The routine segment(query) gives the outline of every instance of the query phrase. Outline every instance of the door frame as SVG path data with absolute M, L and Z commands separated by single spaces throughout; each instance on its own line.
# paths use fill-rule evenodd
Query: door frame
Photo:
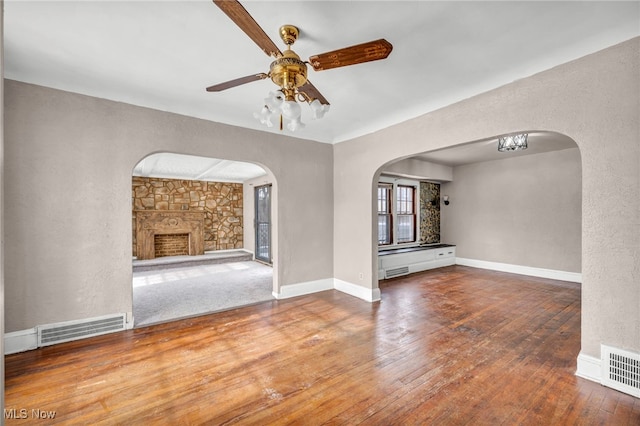
M 254 235 L 255 239 L 255 251 L 254 256 L 255 260 L 272 265 L 273 260 L 272 249 L 272 215 L 271 206 L 272 184 L 266 184 L 264 185 L 254 187 L 254 227 L 255 231 Z M 267 221 L 260 222 L 259 211 L 259 198 L 258 194 L 260 190 L 267 190 L 268 198 L 267 196 L 268 204 L 267 208 L 268 216 Z M 259 256 L 260 248 L 260 223 L 268 225 L 267 239 L 268 237 L 268 258 L 266 257 Z

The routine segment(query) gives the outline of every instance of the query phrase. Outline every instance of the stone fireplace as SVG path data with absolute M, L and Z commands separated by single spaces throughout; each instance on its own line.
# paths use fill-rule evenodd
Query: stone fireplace
M 244 234 L 243 215 L 243 184 L 237 183 L 214 182 L 157 178 L 133 176 L 132 181 L 132 254 L 137 258 L 136 214 L 141 211 L 200 212 L 204 213 L 204 250 L 208 251 L 238 249 L 243 247 Z
M 156 257 L 183 254 L 187 254 L 192 256 L 204 254 L 204 212 L 188 211 L 166 211 L 140 210 L 136 213 L 136 227 L 137 241 L 136 253 L 139 260 L 152 259 Z M 180 246 L 184 241 L 188 242 L 186 249 Z M 158 238 L 158 236 L 167 236 Z

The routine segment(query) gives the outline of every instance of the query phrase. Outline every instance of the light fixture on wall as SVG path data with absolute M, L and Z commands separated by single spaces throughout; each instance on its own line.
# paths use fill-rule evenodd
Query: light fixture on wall
M 448 195 L 444 195 L 443 197 L 443 201 L 445 205 L 449 205 L 450 201 L 449 202 L 449 197 Z
M 503 152 L 519 150 L 525 150 L 528 146 L 527 142 L 528 134 L 524 133 L 522 134 L 509 135 L 502 137 L 500 137 L 498 141 L 498 151 Z

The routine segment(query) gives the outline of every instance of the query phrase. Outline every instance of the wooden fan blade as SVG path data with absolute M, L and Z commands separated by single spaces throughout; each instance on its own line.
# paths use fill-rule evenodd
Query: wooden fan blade
M 312 100 L 314 99 L 318 99 L 322 105 L 329 105 L 329 103 L 323 95 L 314 87 L 308 79 L 305 84 L 298 88 L 298 92 L 303 92 L 309 98 Z
M 264 79 L 268 77 L 268 75 L 264 73 L 259 73 L 261 74 L 256 74 L 236 79 L 215 85 L 206 88 L 206 91 L 211 92 L 217 92 L 248 83 L 255 81 Z
M 387 40 L 383 39 L 373 41 L 313 56 L 308 59 L 310 63 L 316 71 L 324 70 L 378 60 L 385 59 L 391 53 L 393 46 Z
M 213 0 L 213 2 L 243 31 L 269 56 L 278 57 L 283 56 L 280 50 L 253 18 L 239 2 L 234 0 Z

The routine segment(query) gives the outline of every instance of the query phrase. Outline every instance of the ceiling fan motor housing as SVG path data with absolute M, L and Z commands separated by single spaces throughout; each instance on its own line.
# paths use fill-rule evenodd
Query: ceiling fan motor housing
M 275 84 L 284 89 L 292 89 L 299 88 L 307 82 L 307 67 L 305 62 L 301 60 L 297 54 L 288 48 L 283 54 L 283 56 L 272 62 L 270 66 L 270 77 Z

